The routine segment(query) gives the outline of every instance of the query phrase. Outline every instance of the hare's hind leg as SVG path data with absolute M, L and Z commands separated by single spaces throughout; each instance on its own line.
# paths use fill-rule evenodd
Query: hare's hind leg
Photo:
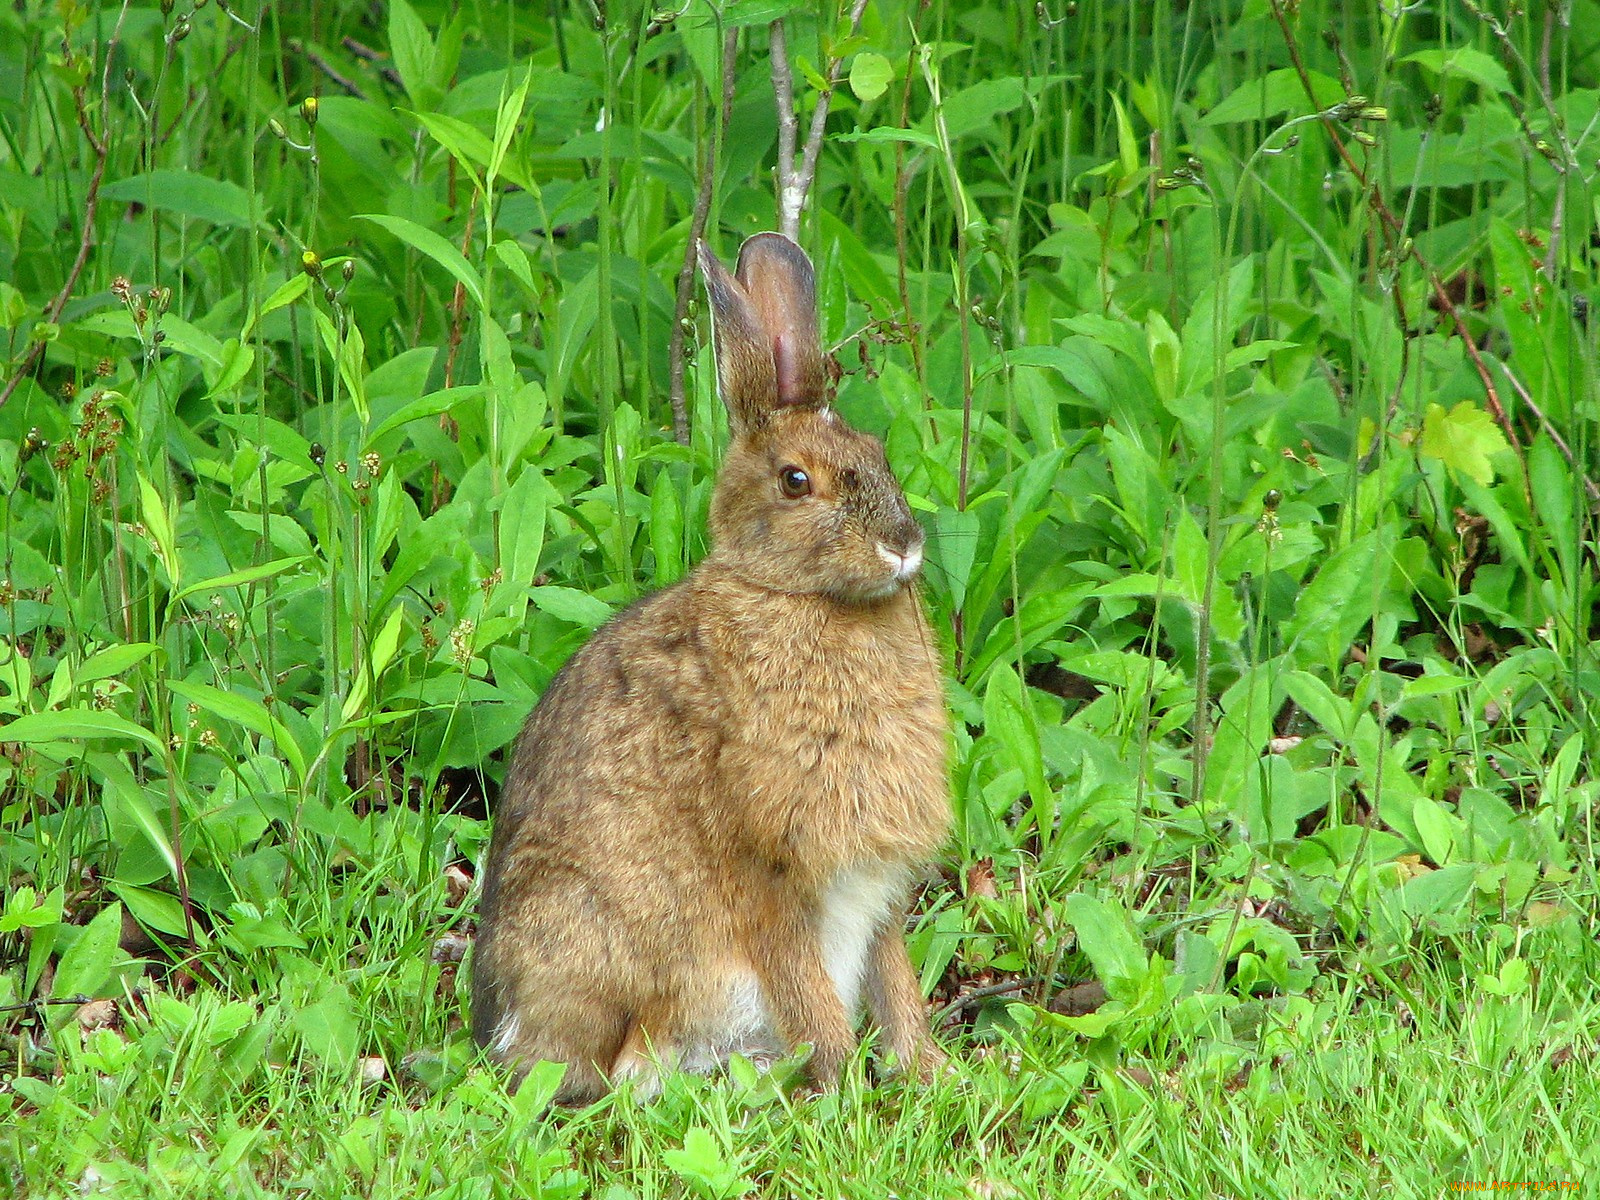
M 774 1025 L 790 1049 L 805 1042 L 813 1047 L 807 1070 L 813 1084 L 820 1088 L 833 1088 L 856 1045 L 855 1031 L 826 964 L 816 933 L 802 921 L 793 917 L 786 919 L 758 919 L 750 948 L 752 963 Z
M 565 1063 L 566 1072 L 554 1098 L 558 1104 L 577 1106 L 593 1102 L 610 1090 L 606 1071 L 614 1061 L 627 1029 L 627 1015 L 619 1008 L 610 1008 L 590 1003 L 567 1008 L 547 1007 L 541 1011 L 527 1005 L 512 1007 L 501 1020 L 489 1049 L 498 1059 L 513 1066 L 518 1086 L 532 1064 L 541 1060 Z
M 881 1031 L 880 1050 L 891 1054 L 896 1069 L 925 1081 L 933 1079 L 947 1063 L 947 1057 L 934 1041 L 929 1030 L 920 984 L 908 956 L 903 936 L 903 923 L 898 914 L 877 933 L 869 952 L 866 973 L 867 996 L 872 1018 Z
M 628 1032 L 608 1071 L 609 1080 L 614 1087 L 626 1080 L 632 1081 L 635 1097 L 639 1099 L 653 1098 L 661 1091 L 661 1075 L 678 1067 L 681 1055 L 676 1043 L 661 1037 L 653 1037 L 639 1020 L 630 1021 Z

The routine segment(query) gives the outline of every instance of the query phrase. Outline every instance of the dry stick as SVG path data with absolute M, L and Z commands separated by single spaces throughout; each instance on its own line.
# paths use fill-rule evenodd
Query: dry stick
M 1513 389 L 1526 408 L 1531 412 L 1571 469 L 1577 474 L 1592 502 L 1600 502 L 1600 486 L 1583 471 L 1567 443 L 1506 363 L 1500 361 L 1499 366 Z
M 708 141 L 688 240 L 676 284 L 675 309 L 669 344 L 669 395 L 675 440 L 682 445 L 689 445 L 690 435 L 685 393 L 685 325 L 692 296 L 697 260 L 697 247 L 703 236 L 708 219 L 718 155 L 718 140 L 724 136 L 729 124 L 736 76 L 737 29 L 729 29 L 725 34 L 722 50 L 720 120 Z
M 96 135 L 89 120 L 82 83 L 71 88 L 77 121 L 93 152 L 94 164 L 84 199 L 84 214 L 77 254 L 60 290 L 46 308 L 43 324 L 55 324 L 71 296 L 92 249 L 99 194 L 108 157 L 106 138 Z M 0 408 L 4 406 L 24 378 L 30 374 L 44 353 L 46 342 L 38 339 L 32 343 L 0 392 Z M 105 47 L 100 96 L 100 112 L 104 121 L 108 110 L 110 65 L 120 41 L 120 33 L 128 8 L 128 0 L 124 1 L 111 36 Z M 63 37 L 63 56 L 68 62 L 72 59 L 71 41 Z
M 370 99 L 359 84 L 341 73 L 325 58 L 298 39 L 289 39 L 288 46 L 291 51 L 302 56 L 314 67 L 328 77 L 330 81 L 352 96 L 364 100 Z
M 357 57 L 375 64 L 381 63 L 389 58 L 387 54 L 366 45 L 347 35 L 342 40 L 341 44 Z M 397 70 L 390 66 L 381 66 L 379 70 L 381 75 L 395 86 L 403 89 L 404 83 Z
M 827 72 L 827 87 L 820 91 L 805 143 L 796 164 L 797 119 L 794 110 L 792 76 L 789 64 L 783 23 L 781 19 L 771 25 L 771 67 L 779 127 L 779 148 L 777 169 L 780 231 L 791 239 L 798 239 L 800 216 L 816 172 L 833 90 L 842 76 L 843 57 L 832 57 Z M 868 0 L 853 0 L 850 16 L 851 35 L 858 30 Z
M 1339 134 L 1332 118 L 1324 111 L 1321 120 L 1343 163 L 1356 179 L 1369 206 L 1399 248 L 1423 270 L 1441 311 L 1449 316 L 1471 359 L 1485 389 L 1488 406 L 1512 444 L 1520 452 L 1520 443 L 1500 400 L 1490 372 L 1466 326 L 1460 311 L 1445 289 L 1437 273 L 1423 257 L 1415 244 L 1404 237 L 1401 223 L 1351 154 Z M 1318 104 L 1310 78 L 1284 10 L 1283 0 L 1271 0 L 1271 7 L 1284 39 L 1293 66 L 1312 105 Z
M 991 997 L 1024 991 L 1049 981 L 1046 976 L 1031 976 L 977 988 L 962 994 L 936 1011 L 930 1019 L 930 1027 L 937 1029 L 957 1014 Z

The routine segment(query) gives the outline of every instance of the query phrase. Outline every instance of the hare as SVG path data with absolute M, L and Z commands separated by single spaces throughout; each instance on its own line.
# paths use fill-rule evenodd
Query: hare
M 712 551 L 685 579 L 618 614 L 553 678 L 516 743 L 487 856 L 473 972 L 472 1029 L 477 1041 L 520 1072 L 539 1059 L 568 1065 L 558 1101 L 586 1104 L 626 1077 L 653 1091 L 659 1067 L 710 1071 L 734 1052 L 768 1057 L 810 1044 L 809 1082 L 830 1088 L 856 1046 L 855 1021 L 863 1000 L 894 1062 L 927 1078 L 941 1066 L 902 933 L 913 876 L 936 854 L 948 832 L 948 728 L 936 648 L 913 589 L 925 542 L 876 439 L 853 430 L 828 406 L 828 374 L 818 332 L 813 266 L 795 242 L 772 232 L 745 241 L 733 275 L 700 245 L 713 317 L 716 365 L 733 438 L 711 500 Z

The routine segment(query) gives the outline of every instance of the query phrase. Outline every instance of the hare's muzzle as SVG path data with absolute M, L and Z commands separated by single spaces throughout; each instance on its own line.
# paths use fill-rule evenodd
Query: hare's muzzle
M 916 533 L 898 548 L 879 541 L 875 547 L 878 554 L 891 571 L 896 583 L 905 583 L 912 579 L 920 569 L 923 559 L 923 549 L 925 537 L 920 527 L 916 527 Z

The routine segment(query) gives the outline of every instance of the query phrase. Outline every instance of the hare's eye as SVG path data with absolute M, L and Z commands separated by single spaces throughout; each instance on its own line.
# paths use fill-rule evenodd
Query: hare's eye
M 788 466 L 779 471 L 779 481 L 783 495 L 788 498 L 796 499 L 809 495 L 812 491 L 810 478 L 805 471 L 795 466 Z

